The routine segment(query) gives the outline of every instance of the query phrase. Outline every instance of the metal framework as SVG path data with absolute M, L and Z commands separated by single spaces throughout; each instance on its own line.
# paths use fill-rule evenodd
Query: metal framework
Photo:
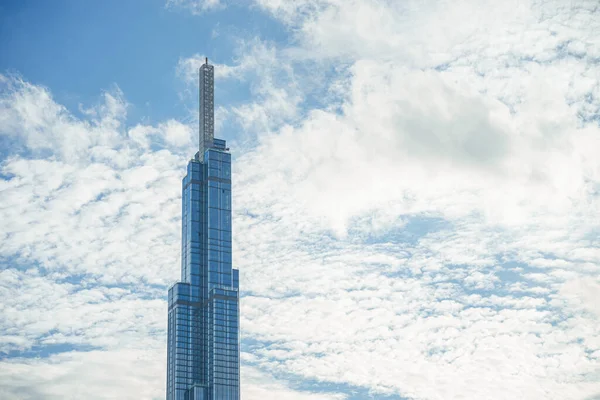
M 199 127 L 199 150 L 201 159 L 200 160 L 202 163 L 205 150 L 212 147 L 214 139 L 214 66 L 208 64 L 207 58 L 199 70 L 199 116 L 200 120 Z

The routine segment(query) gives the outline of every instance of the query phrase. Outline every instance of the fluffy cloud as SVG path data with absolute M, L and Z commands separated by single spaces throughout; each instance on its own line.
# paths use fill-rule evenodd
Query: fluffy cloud
M 191 128 L 173 119 L 153 126 L 139 124 L 127 129 L 123 124 L 127 107 L 122 92 L 105 93 L 97 106 L 85 109 L 80 119 L 54 101 L 48 89 L 30 84 L 19 77 L 2 76 L 2 138 L 8 138 L 16 144 L 2 163 L 0 214 L 3 224 L 0 252 L 3 267 L 0 273 L 0 295 L 3 299 L 0 327 L 0 396 L 7 399 L 64 398 L 80 397 L 83 392 L 94 398 L 160 398 L 164 392 L 165 349 L 166 329 L 166 308 L 165 297 L 167 285 L 177 279 L 179 242 L 180 182 L 191 145 Z M 345 398 L 339 394 L 323 395 L 293 388 L 260 371 L 249 367 L 245 371 L 245 398 L 262 398 L 266 392 L 282 398 L 308 400 Z
M 259 5 L 290 28 L 296 46 L 278 50 L 279 62 L 297 71 L 294 87 L 303 87 L 301 105 L 319 105 L 318 96 L 328 102 L 292 121 L 281 121 L 276 134 L 260 135 L 258 148 L 237 159 L 237 230 L 255 234 L 238 236 L 237 257 L 249 292 L 242 312 L 247 335 L 260 340 L 253 348 L 257 365 L 287 374 L 417 398 L 585 398 L 598 394 L 598 328 L 592 294 L 599 269 L 597 235 L 600 175 L 597 96 L 597 45 L 593 34 L 596 9 L 585 2 L 560 8 L 558 3 L 498 4 L 431 2 L 424 3 L 307 1 L 291 2 L 258 1 Z M 319 93 L 309 85 L 330 73 Z M 242 128 L 253 129 L 242 116 L 238 115 Z M 304 67 L 312 62 L 315 68 L 303 75 Z
M 470 5 L 456 6 L 441 2 L 430 2 L 423 5 L 402 6 L 395 2 L 356 2 L 351 6 L 337 2 L 260 2 L 260 4 L 293 28 L 300 46 L 286 52 L 288 64 L 295 66 L 313 56 L 316 69 L 325 70 L 322 59 L 348 66 L 329 89 L 330 95 L 339 100 L 341 112 L 314 112 L 301 122 L 281 129 L 286 135 L 265 139 L 264 153 L 274 153 L 271 167 L 294 168 L 289 174 L 300 181 L 298 193 L 317 208 L 326 207 L 321 214 L 330 218 L 341 213 L 336 223 L 343 232 L 345 221 L 373 207 L 373 198 L 394 208 L 409 198 L 416 199 L 420 208 L 457 212 L 456 207 L 438 202 L 448 200 L 469 214 L 474 208 L 501 223 L 515 223 L 543 208 L 545 212 L 566 215 L 576 206 L 595 209 L 598 198 L 585 195 L 598 191 L 599 167 L 592 149 L 599 147 L 596 125 L 587 123 L 597 117 L 597 81 L 587 78 L 597 70 L 593 38 L 584 46 L 590 53 L 575 55 L 565 51 L 561 45 L 589 35 L 594 29 L 581 20 L 594 24 L 593 9 L 574 8 L 572 17 L 566 21 L 572 30 L 538 19 L 551 8 L 536 4 L 518 7 L 508 4 L 487 7 Z M 402 49 L 415 49 L 422 41 L 427 57 L 443 52 L 446 58 L 434 62 L 403 53 Z M 511 26 L 526 37 L 524 42 L 518 34 L 496 31 Z M 401 38 L 402 43 L 391 47 L 381 38 Z M 374 11 L 391 17 L 382 19 L 369 17 Z M 501 21 L 489 25 L 489 32 L 482 29 L 492 19 Z M 442 31 L 439 25 L 460 27 Z M 479 205 L 464 203 L 467 197 Z M 451 32 L 446 39 L 442 41 L 443 32 Z M 329 40 L 335 40 L 335 45 L 327 46 Z
M 217 118 L 217 131 L 225 119 L 233 119 L 242 124 L 243 132 L 251 134 L 251 138 L 255 143 L 257 134 L 270 132 L 278 128 L 284 122 L 297 121 L 302 112 L 301 105 L 303 95 L 316 83 L 314 81 L 307 84 L 306 79 L 301 80 L 304 87 L 300 87 L 294 66 L 286 62 L 281 63 L 281 58 L 285 56 L 285 51 L 280 50 L 272 43 L 263 41 L 258 38 L 239 39 L 235 53 L 235 63 L 232 65 L 215 63 L 216 95 L 218 101 L 219 88 L 231 81 L 235 82 L 234 90 L 241 90 L 247 88 L 255 102 L 243 102 L 239 104 L 232 104 L 227 108 L 222 107 L 216 110 Z M 197 54 L 190 57 L 181 58 L 177 66 L 177 74 L 182 80 L 190 85 L 194 93 L 198 85 L 198 69 L 206 61 L 204 56 Z M 243 142 L 241 137 L 234 138 Z

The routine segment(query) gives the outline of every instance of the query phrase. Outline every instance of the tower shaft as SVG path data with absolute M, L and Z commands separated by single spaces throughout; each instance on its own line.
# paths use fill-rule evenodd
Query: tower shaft
M 200 120 L 199 151 L 187 165 L 187 173 L 182 182 L 182 231 L 181 254 L 181 281 L 169 288 L 168 296 L 167 400 L 240 400 L 239 294 L 239 271 L 232 268 L 231 189 L 231 157 L 225 141 L 214 137 L 214 67 L 206 63 L 200 69 Z

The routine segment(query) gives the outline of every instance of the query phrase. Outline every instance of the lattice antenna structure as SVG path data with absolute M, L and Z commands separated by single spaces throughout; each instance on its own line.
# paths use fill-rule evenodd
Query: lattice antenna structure
M 213 147 L 214 137 L 214 66 L 208 64 L 208 59 L 205 57 L 205 63 L 199 68 L 199 149 L 200 161 L 203 162 L 204 154 L 205 150 Z

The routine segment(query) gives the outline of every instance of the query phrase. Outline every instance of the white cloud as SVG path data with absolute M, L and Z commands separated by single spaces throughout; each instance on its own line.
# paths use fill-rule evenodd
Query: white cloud
M 338 105 L 310 111 L 293 121 L 283 121 L 271 135 L 260 135 L 257 149 L 236 159 L 238 232 L 253 232 L 238 236 L 236 254 L 251 295 L 245 299 L 244 325 L 248 334 L 266 344 L 255 348 L 261 366 L 306 377 L 421 398 L 586 398 L 600 392 L 596 379 L 598 339 L 597 318 L 576 300 L 566 303 L 564 284 L 598 269 L 596 236 L 600 167 L 595 154 L 598 144 L 596 81 L 586 78 L 597 72 L 594 8 L 569 6 L 558 15 L 558 2 L 550 3 L 350 2 L 259 2 L 261 6 L 290 27 L 296 40 L 294 49 L 279 49 L 280 63 L 293 67 L 297 84 L 315 81 L 301 67 L 312 61 L 320 74 L 339 63 L 327 95 Z M 416 233 L 417 244 L 411 244 L 409 234 L 426 218 L 442 219 L 449 227 Z M 524 270 L 512 270 L 506 262 L 520 263 Z M 577 54 L 563 48 L 579 42 Z M 311 92 L 301 91 L 303 102 Z M 370 258 L 384 260 L 370 265 Z M 261 106 L 260 100 L 247 108 Z
M 330 394 L 317 393 L 306 391 L 294 390 L 279 382 L 272 377 L 257 369 L 252 367 L 247 367 L 243 369 L 242 381 L 244 382 L 242 389 L 242 397 L 250 399 L 265 399 L 300 400 L 342 400 L 348 396 L 336 393 Z
M 72 399 L 86 397 L 101 399 L 112 399 L 116 398 L 131 399 L 136 398 L 159 399 L 164 392 L 164 383 L 155 378 L 163 373 L 161 358 L 163 352 L 150 349 L 139 351 L 121 349 L 116 351 L 67 352 L 40 359 L 22 359 L 3 360 L 0 372 L 0 396 L 4 399 Z
M 591 277 L 586 277 L 584 278 L 579 278 L 566 282 L 561 289 L 561 293 L 567 301 L 573 301 L 579 306 L 586 310 L 596 314 L 596 316 L 600 316 L 600 301 L 597 295 L 600 291 L 600 281 Z
M 164 361 L 165 347 L 155 347 L 164 341 L 154 341 L 145 349 L 110 351 L 66 352 L 41 359 L 18 358 L 0 362 L 0 396 L 6 400 L 51 399 L 74 399 L 84 397 L 99 399 L 133 399 L 137 398 L 158 399 L 164 397 L 164 381 L 156 377 L 164 375 Z M 253 400 L 269 398 L 287 400 L 340 400 L 346 397 L 339 394 L 321 394 L 292 389 L 269 375 L 261 372 L 255 368 L 249 367 L 244 369 L 243 398 Z
M 49 92 L 46 88 L 33 85 L 19 77 L 7 76 L 2 76 L 0 82 L 3 95 L 0 103 L 1 121 L 0 135 L 17 136 L 22 139 L 28 150 L 36 154 L 49 153 L 55 154 L 70 162 L 89 157 L 87 150 L 91 147 L 117 147 L 122 139 L 119 130 L 124 118 L 127 105 L 119 88 L 115 87 L 112 92 L 105 92 L 102 97 L 103 101 L 97 106 L 83 111 L 89 116 L 85 121 L 77 120 L 62 106 L 53 101 Z
M 250 39 L 239 39 L 233 65 L 222 64 L 209 60 L 211 64 L 215 65 L 215 77 L 217 86 L 222 85 L 225 80 L 234 80 L 239 84 L 245 84 L 249 86 L 249 91 L 256 102 L 244 103 L 230 107 L 224 117 L 236 119 L 246 132 L 269 132 L 283 122 L 296 121 L 299 116 L 303 93 L 308 87 L 299 87 L 293 66 L 289 64 L 285 53 L 277 49 L 273 43 L 255 38 Z M 197 54 L 190 57 L 181 58 L 177 66 L 177 73 L 194 91 L 198 84 L 198 69 L 205 61 L 205 57 Z
M 105 95 L 100 105 L 84 110 L 84 119 L 78 119 L 53 100 L 49 91 L 16 78 L 1 76 L 5 87 L 2 96 L 4 135 L 10 135 L 24 145 L 2 163 L 0 214 L 3 224 L 0 252 L 4 267 L 0 274 L 0 295 L 3 299 L 0 329 L 0 352 L 3 356 L 0 377 L 0 398 L 71 398 L 85 392 L 93 398 L 160 398 L 164 392 L 163 371 L 165 367 L 166 307 L 164 300 L 167 283 L 175 281 L 178 271 L 180 181 L 191 144 L 191 128 L 171 119 L 155 126 L 137 125 L 127 130 L 119 123 L 110 122 L 115 115 L 122 121 L 124 109 L 114 102 L 115 97 Z M 244 368 L 246 398 L 262 399 L 266 393 L 289 399 L 341 399 L 341 395 L 325 395 L 294 389 L 255 369 Z M 37 126 L 36 135 L 49 137 L 48 133 L 56 133 L 51 142 L 40 144 L 25 127 Z M 113 142 L 99 142 L 93 138 L 100 128 Z M 63 141 L 79 143 L 72 151 L 64 152 Z M 110 369 L 111 384 L 106 389 L 106 371 Z M 48 349 L 50 355 L 35 357 Z M 128 378 L 116 380 L 114 373 Z M 68 351 L 73 348 L 88 351 Z
M 199 15 L 209 11 L 220 9 L 224 7 L 224 4 L 219 0 L 167 0 L 165 6 L 167 9 L 176 8 L 182 8 L 191 13 L 195 15 Z

